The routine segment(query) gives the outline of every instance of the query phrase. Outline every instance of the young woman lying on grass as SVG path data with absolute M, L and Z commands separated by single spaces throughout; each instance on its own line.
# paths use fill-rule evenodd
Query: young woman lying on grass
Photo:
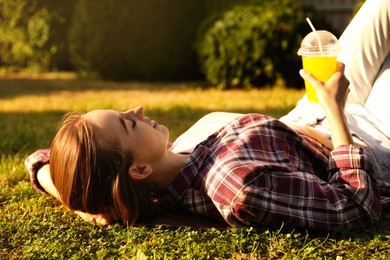
M 376 88 L 381 88 L 384 79 L 390 80 L 388 72 L 390 43 L 389 31 L 390 1 L 367 0 L 340 40 L 342 48 L 347 42 L 345 37 L 350 37 L 348 48 L 343 49 L 348 80 L 344 73 L 344 63 L 339 63 L 336 73 L 325 83 L 319 81 L 307 72 L 301 71 L 301 76 L 315 87 L 321 110 L 303 98 L 294 111 L 280 120 L 265 115 L 251 114 L 247 115 L 225 114 L 221 120 L 224 126 L 207 138 L 196 136 L 200 142 L 178 150 L 180 143 L 187 145 L 185 135 L 172 145 L 169 141 L 169 129 L 145 116 L 143 108 L 139 107 L 123 112 L 111 110 L 95 110 L 85 114 L 71 114 L 63 121 L 50 150 L 39 150 L 25 160 L 34 187 L 59 199 L 64 205 L 84 218 L 106 225 L 117 219 L 129 226 L 141 223 L 167 223 L 171 217 L 188 215 L 188 224 L 193 224 L 191 216 L 205 217 L 212 223 L 224 223 L 234 227 L 259 226 L 263 225 L 301 227 L 324 231 L 339 229 L 364 229 L 377 223 L 383 210 L 390 204 L 390 184 L 385 181 L 389 163 L 386 155 L 383 160 L 377 160 L 379 155 L 390 154 L 388 134 L 380 143 L 379 114 L 384 119 L 389 116 L 389 105 L 383 97 L 387 92 L 377 96 L 384 107 L 377 111 L 367 105 Z M 206 126 L 203 122 L 221 114 L 213 114 L 200 121 L 190 132 L 202 128 L 202 133 L 212 132 L 221 125 Z M 360 132 L 355 130 L 353 138 L 344 111 L 353 120 L 357 115 L 362 122 L 350 122 L 350 126 L 358 130 L 360 125 L 364 125 Z M 347 100 L 349 80 L 351 84 L 347 107 Z M 365 132 L 370 125 L 374 132 Z M 367 66 L 362 72 L 360 64 Z M 308 108 L 314 113 L 306 113 Z

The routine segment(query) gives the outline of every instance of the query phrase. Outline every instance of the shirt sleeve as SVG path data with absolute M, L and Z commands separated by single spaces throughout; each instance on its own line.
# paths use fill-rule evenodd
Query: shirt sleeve
M 329 175 L 328 180 L 323 180 L 313 174 L 301 172 L 292 172 L 286 177 L 286 173 L 270 172 L 267 181 L 268 185 L 261 186 L 252 184 L 246 185 L 237 195 L 233 203 L 227 209 L 226 205 L 220 206 L 220 211 L 227 222 L 233 226 L 252 225 L 271 225 L 276 226 L 284 224 L 289 226 L 302 227 L 324 231 L 331 231 L 338 228 L 357 229 L 367 228 L 378 221 L 381 213 L 380 192 L 375 180 L 371 177 L 372 167 L 369 156 L 362 148 L 358 148 L 352 145 L 345 145 L 334 149 L 330 154 L 328 171 Z
M 50 158 L 50 149 L 46 148 L 44 149 L 40 149 L 36 151 L 29 156 L 25 159 L 25 165 L 29 173 L 30 181 L 32 186 L 37 192 L 42 193 L 47 193 L 39 183 L 37 177 L 38 172 L 40 168 L 47 164 L 49 164 Z
M 348 199 L 349 204 L 356 205 L 356 216 L 351 215 L 350 218 L 347 214 L 345 218 L 351 225 L 351 227 L 362 228 L 366 227 L 367 225 L 376 223 L 379 219 L 381 212 L 381 195 L 379 187 L 372 174 L 373 170 L 369 155 L 363 148 L 359 148 L 352 145 L 345 145 L 339 147 L 331 152 L 329 163 L 329 171 L 330 175 L 329 184 L 331 185 L 344 196 Z M 359 223 L 360 216 L 367 223 Z

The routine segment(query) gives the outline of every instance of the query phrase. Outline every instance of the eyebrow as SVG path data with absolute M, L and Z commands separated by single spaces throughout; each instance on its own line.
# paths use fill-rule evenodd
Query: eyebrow
M 126 133 L 128 133 L 128 132 L 124 119 L 122 114 L 119 115 L 119 120 L 124 129 L 125 129 Z

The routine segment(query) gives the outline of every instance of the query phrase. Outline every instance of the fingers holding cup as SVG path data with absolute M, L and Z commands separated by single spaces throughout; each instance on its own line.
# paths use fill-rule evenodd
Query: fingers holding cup
M 309 84 L 310 84 L 317 97 L 317 101 L 323 108 L 331 104 L 336 104 L 344 109 L 349 90 L 349 82 L 344 73 L 345 65 L 339 62 L 337 64 L 336 72 L 325 82 L 323 82 L 307 71 L 302 69 L 300 72 L 301 77 Z

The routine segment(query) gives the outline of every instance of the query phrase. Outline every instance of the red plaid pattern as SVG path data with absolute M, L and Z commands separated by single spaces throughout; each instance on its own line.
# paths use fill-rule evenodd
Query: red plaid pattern
M 31 154 L 30 156 L 25 159 L 25 165 L 29 173 L 30 177 L 30 181 L 33 188 L 40 193 L 46 193 L 45 191 L 39 183 L 37 178 L 37 174 L 39 169 L 46 164 L 48 164 L 50 159 L 50 149 L 46 148 L 44 149 L 40 149 Z
M 340 227 L 355 229 L 365 228 L 374 224 L 378 221 L 383 207 L 389 205 L 389 198 L 383 197 L 389 193 L 389 183 L 373 181 L 371 160 L 364 149 L 350 145 L 338 147 L 332 151 L 308 136 L 300 135 L 278 120 L 264 115 L 250 114 L 238 118 L 210 137 L 196 148 L 188 162 L 168 189 L 167 197 L 177 205 L 195 214 L 201 214 L 225 221 L 233 227 L 264 225 L 280 226 L 283 222 L 287 226 L 302 227 L 325 231 L 330 231 Z

